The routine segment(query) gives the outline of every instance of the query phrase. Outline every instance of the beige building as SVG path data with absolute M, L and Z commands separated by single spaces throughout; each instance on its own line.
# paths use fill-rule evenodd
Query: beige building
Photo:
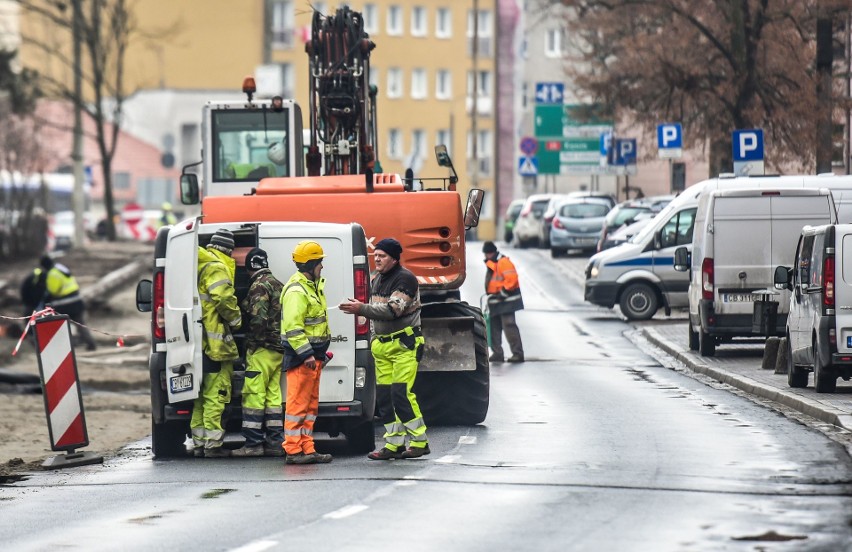
M 463 199 L 474 184 L 488 191 L 478 236 L 486 240 L 495 237 L 494 181 L 495 177 L 496 3 L 492 0 L 358 0 L 347 4 L 364 15 L 365 29 L 377 46 L 371 56 L 371 82 L 378 86 L 378 153 L 384 171 L 402 173 L 411 166 L 418 177 L 447 176 L 447 170 L 437 166 L 433 146 L 446 143 L 459 175 L 459 189 Z M 282 95 L 295 98 L 302 106 L 306 126 L 308 119 L 308 57 L 303 46 L 309 38 L 313 9 L 326 14 L 338 8 L 339 2 L 296 0 L 147 0 L 134 4 L 137 32 L 131 38 L 126 59 L 126 91 L 131 100 L 152 91 L 215 93 L 220 100 L 223 92 L 233 91 L 234 99 L 241 98 L 240 87 L 244 77 L 255 76 L 260 96 Z M 38 35 L 54 43 L 54 55 L 23 45 L 22 62 L 70 83 L 71 71 L 56 58 L 61 53 L 70 51 L 70 35 L 50 30 L 50 25 L 32 16 L 22 16 L 22 34 Z M 175 140 L 191 142 L 198 129 L 186 124 L 171 134 Z M 155 113 L 148 117 L 137 116 L 133 124 L 140 127 L 139 135 L 145 135 L 144 124 L 158 119 Z M 473 5 L 478 6 L 476 64 L 472 55 L 474 30 Z M 175 145 L 177 153 L 198 151 L 194 141 L 189 147 Z M 197 123 L 200 123 L 201 102 L 197 105 Z M 477 112 L 475 122 L 472 113 L 474 104 Z

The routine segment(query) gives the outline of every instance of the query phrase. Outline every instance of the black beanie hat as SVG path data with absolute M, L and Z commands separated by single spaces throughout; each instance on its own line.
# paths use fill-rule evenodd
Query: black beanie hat
M 227 249 L 228 252 L 232 251 L 235 247 L 234 234 L 228 229 L 221 228 L 215 232 L 211 239 L 209 245 L 218 247 L 222 249 Z
M 375 244 L 375 249 L 383 251 L 396 260 L 399 261 L 403 250 L 401 245 L 395 238 L 386 238 Z
M 246 256 L 245 261 L 245 265 L 247 269 L 254 271 L 260 270 L 264 268 L 268 268 L 268 255 L 262 248 L 252 248 Z
M 483 245 L 482 252 L 487 254 L 497 252 L 497 248 L 493 241 L 486 241 Z

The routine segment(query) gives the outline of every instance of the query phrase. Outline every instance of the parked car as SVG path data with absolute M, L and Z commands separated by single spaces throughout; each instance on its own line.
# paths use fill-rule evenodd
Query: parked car
M 550 197 L 539 225 L 538 242 L 538 246 L 546 249 L 550 247 L 550 233 L 553 221 L 556 214 L 557 206 L 570 197 L 566 194 L 555 194 Z
M 609 207 L 612 208 L 616 206 L 618 202 L 612 195 L 603 192 L 589 191 L 575 191 L 569 193 L 568 196 L 570 198 L 593 198 L 602 200 L 608 203 Z
M 788 386 L 796 388 L 807 388 L 810 371 L 814 373 L 814 388 L 817 393 L 835 392 L 838 376 L 848 380 L 852 377 L 852 314 L 842 306 L 852 304 L 852 286 L 849 281 L 846 265 L 852 270 L 852 256 L 845 244 L 852 240 L 852 224 L 832 224 L 819 226 L 805 226 L 801 233 L 792 267 L 782 266 L 775 267 L 774 282 L 777 289 L 790 291 L 789 310 L 786 327 L 787 366 Z
M 508 243 L 512 242 L 514 233 L 513 231 L 517 219 L 525 202 L 525 199 L 516 199 L 511 202 L 506 210 L 504 222 L 504 241 Z
M 527 198 L 516 221 L 514 229 L 514 237 L 519 247 L 524 248 L 538 243 L 540 234 L 540 224 L 549 201 L 553 194 L 534 194 Z
M 597 245 L 597 251 L 600 252 L 615 245 L 609 237 L 614 231 L 624 225 L 633 223 L 640 214 L 654 214 L 650 205 L 639 200 L 630 200 L 621 203 L 610 210 L 606 217 L 604 225 L 599 235 L 599 239 Z
M 609 204 L 605 201 L 593 198 L 565 199 L 557 205 L 552 223 L 552 228 L 549 236 L 551 255 L 556 258 L 572 249 L 579 249 L 585 252 L 591 252 L 595 250 L 598 237 L 603 226 L 606 215 L 610 209 Z
M 677 196 L 676 195 L 662 195 L 646 197 L 639 201 L 647 204 L 651 209 L 655 213 L 660 211 Z
M 654 219 L 654 213 L 641 213 L 636 216 L 635 221 L 631 224 L 624 225 L 616 230 L 607 237 L 611 243 L 610 247 L 616 247 L 631 240 L 636 235 Z
M 63 250 L 70 249 L 75 246 L 75 212 L 68 210 L 57 212 L 49 216 L 49 241 L 48 246 L 50 250 Z M 93 233 L 95 224 L 94 217 L 90 212 L 84 212 L 84 229 L 87 237 L 91 237 Z

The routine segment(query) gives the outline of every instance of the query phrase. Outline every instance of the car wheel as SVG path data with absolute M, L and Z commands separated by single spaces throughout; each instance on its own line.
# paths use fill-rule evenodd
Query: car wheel
M 813 345 L 814 367 L 814 388 L 817 393 L 834 393 L 836 389 L 836 376 L 832 374 L 830 369 L 822 363 L 816 341 Z
M 699 347 L 699 334 L 693 328 L 691 321 L 688 324 L 688 346 L 691 351 L 698 351 Z
M 658 309 L 659 302 L 655 290 L 648 285 L 643 283 L 635 283 L 629 285 L 621 294 L 619 305 L 623 314 L 630 320 L 647 320 L 653 317 Z
M 698 333 L 699 346 L 698 349 L 701 356 L 708 357 L 714 357 L 716 345 L 715 337 L 700 329 Z
M 513 233 L 512 232 L 508 230 L 504 232 L 504 241 L 507 243 L 511 243 L 513 237 Z
M 550 248 L 552 258 L 559 258 L 563 253 L 564 252 L 560 249 L 555 247 L 551 247 L 551 250 Z
M 803 368 L 797 367 L 793 361 L 792 348 L 789 335 L 786 340 L 787 354 L 787 364 L 788 386 L 794 388 L 807 388 L 808 380 L 809 375 L 807 370 Z

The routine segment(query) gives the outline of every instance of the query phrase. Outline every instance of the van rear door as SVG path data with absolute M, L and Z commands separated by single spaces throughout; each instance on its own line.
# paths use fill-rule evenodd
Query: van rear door
M 164 290 L 164 304 L 166 351 L 166 387 L 169 403 L 195 399 L 198 395 L 202 381 L 202 340 L 201 309 L 197 284 L 198 244 L 198 220 L 173 226 L 169 232 L 166 252 L 164 272 L 165 283 Z
M 837 224 L 835 230 L 835 319 L 838 353 L 852 354 L 852 224 Z
M 270 270 L 284 285 L 296 271 L 292 258 L 292 251 L 299 242 L 310 239 L 319 242 L 324 252 L 322 276 L 325 280 L 325 293 L 329 309 L 328 316 L 332 342 L 329 351 L 333 353 L 333 359 L 324 367 L 320 385 L 320 402 L 343 402 L 352 401 L 354 397 L 355 337 L 355 328 L 352 316 L 342 313 L 337 307 L 342 301 L 354 297 L 354 278 L 352 233 L 349 225 L 319 223 L 283 222 L 261 222 L 258 229 L 258 246 L 268 252 Z M 282 378 L 282 385 L 286 392 L 286 378 Z

